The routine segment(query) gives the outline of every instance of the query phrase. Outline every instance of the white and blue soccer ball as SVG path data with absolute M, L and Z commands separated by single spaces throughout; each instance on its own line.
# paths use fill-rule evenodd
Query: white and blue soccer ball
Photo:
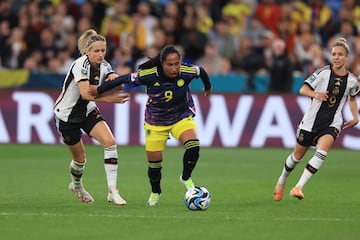
M 211 195 L 209 191 L 204 187 L 200 187 L 196 186 L 193 188 L 188 190 L 185 194 L 184 198 L 184 202 L 187 208 L 191 210 L 205 210 L 210 206 L 211 202 Z

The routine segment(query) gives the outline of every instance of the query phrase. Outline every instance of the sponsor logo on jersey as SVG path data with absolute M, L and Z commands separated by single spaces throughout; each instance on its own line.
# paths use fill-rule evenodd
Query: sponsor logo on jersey
M 336 82 L 335 81 L 335 86 L 341 86 L 341 82 L 342 82 L 341 78 L 337 78 L 336 76 L 335 80 Z

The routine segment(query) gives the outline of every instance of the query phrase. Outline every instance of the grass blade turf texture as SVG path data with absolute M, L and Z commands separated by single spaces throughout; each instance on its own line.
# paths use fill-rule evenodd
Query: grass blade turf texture
M 118 186 L 122 195 L 128 202 L 128 206 L 122 207 L 109 204 L 106 199 L 107 193 L 101 146 L 86 146 L 88 161 L 84 176 L 84 185 L 96 200 L 93 204 L 85 204 L 78 201 L 68 189 L 70 179 L 69 170 L 70 155 L 64 145 L 0 145 L 0 238 L 9 240 L 68 239 L 180 239 L 252 239 L 256 240 L 267 239 L 337 239 L 359 239 L 360 211 L 360 200 L 359 151 L 333 149 L 329 154 L 322 168 L 303 189 L 307 197 L 301 201 L 289 197 L 289 192 L 298 179 L 306 163 L 300 163 L 290 176 L 282 202 L 275 202 L 272 197 L 272 191 L 290 149 L 209 148 L 202 148 L 199 162 L 193 174 L 193 179 L 196 185 L 204 186 L 210 191 L 212 198 L 211 206 L 205 211 L 189 211 L 182 202 L 186 190 L 179 181 L 182 165 L 183 149 L 169 146 L 164 153 L 162 196 L 157 207 L 147 207 L 146 203 L 150 190 L 146 172 L 147 162 L 143 147 L 131 147 L 119 146 L 119 173 Z M 309 158 L 314 152 L 310 150 L 305 159 Z

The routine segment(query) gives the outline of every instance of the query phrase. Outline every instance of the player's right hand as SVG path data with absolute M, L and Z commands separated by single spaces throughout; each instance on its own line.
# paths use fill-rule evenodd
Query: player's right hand
M 98 86 L 94 85 L 90 85 L 88 91 L 89 94 L 93 96 L 98 96 L 98 94 L 97 90 Z
M 110 98 L 110 102 L 123 104 L 124 103 L 128 101 L 129 99 L 129 95 L 125 93 L 124 93 L 121 91 L 117 91 L 108 96 Z

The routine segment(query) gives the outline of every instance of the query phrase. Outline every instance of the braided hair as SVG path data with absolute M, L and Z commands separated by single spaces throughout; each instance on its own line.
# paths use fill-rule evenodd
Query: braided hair
M 171 45 L 166 45 L 155 58 L 152 58 L 139 66 L 138 68 L 141 70 L 151 68 L 157 66 L 161 66 L 161 65 L 166 59 L 169 54 L 176 53 L 180 58 L 181 56 L 180 52 L 175 46 Z

